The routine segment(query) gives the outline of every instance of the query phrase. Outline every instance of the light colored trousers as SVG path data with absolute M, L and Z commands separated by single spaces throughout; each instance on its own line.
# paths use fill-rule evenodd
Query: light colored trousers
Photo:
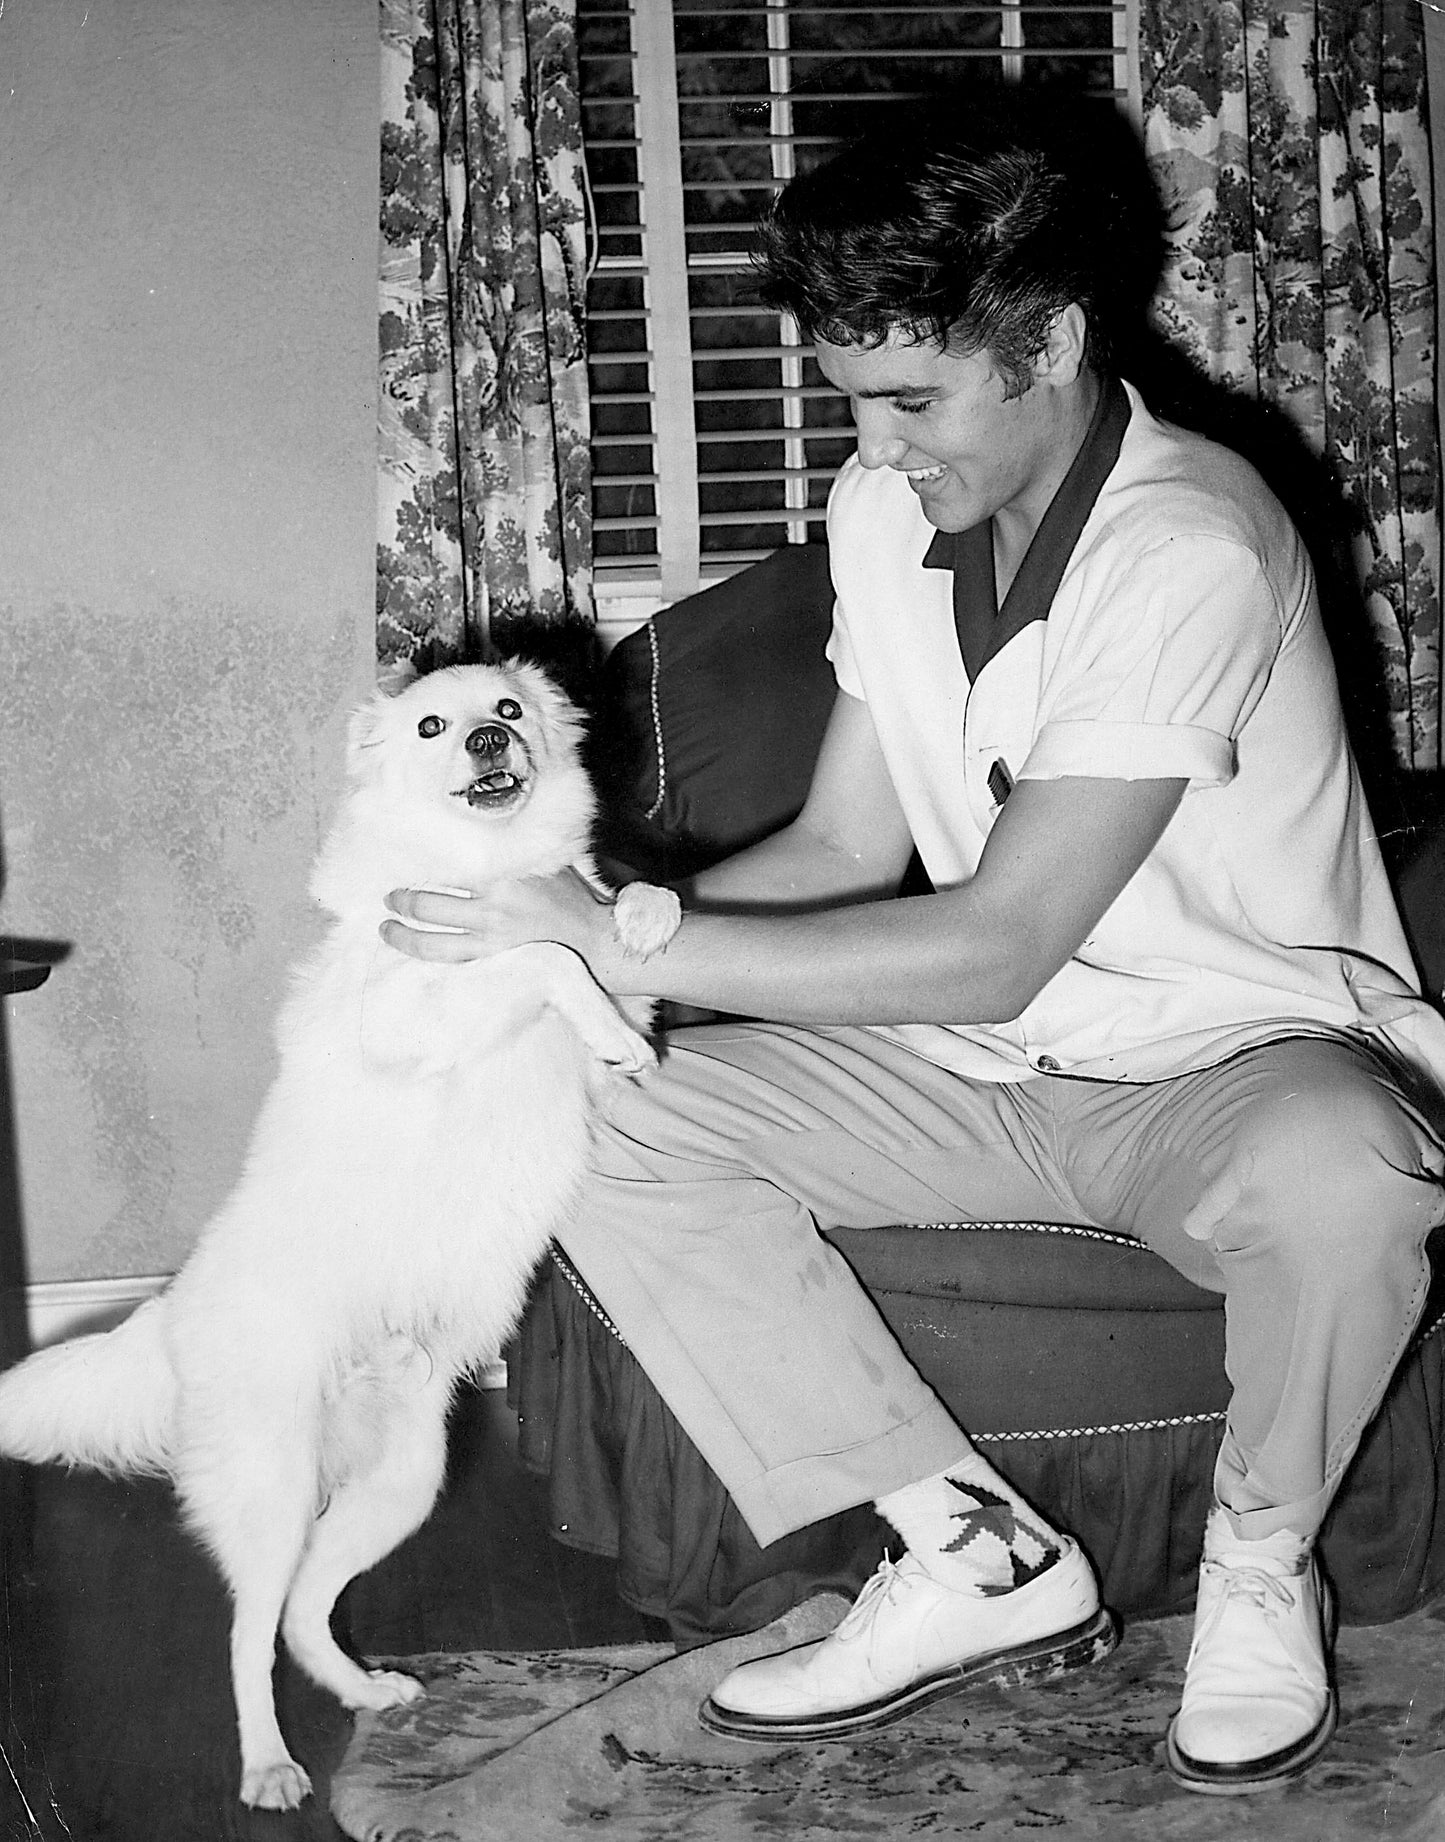
M 1445 1216 L 1445 1152 L 1383 1058 L 1350 1041 L 1296 1038 L 1246 1052 L 1208 1070 L 1149 1085 L 1116 1085 L 1045 1076 L 1010 1085 L 964 1080 L 866 1029 L 810 1030 L 749 1023 L 680 1032 L 657 1073 L 619 1091 L 596 1145 L 593 1176 L 563 1246 L 682 1425 L 729 1491 L 759 1543 L 946 1469 L 970 1449 L 961 1428 L 914 1370 L 846 1264 L 816 1232 L 817 1226 L 880 1227 L 913 1221 L 1030 1219 L 1098 1226 L 1138 1238 L 1197 1284 L 1224 1293 L 1231 1404 L 1214 1486 L 1244 1536 L 1314 1532 L 1415 1328 L 1429 1284 L 1423 1240 Z

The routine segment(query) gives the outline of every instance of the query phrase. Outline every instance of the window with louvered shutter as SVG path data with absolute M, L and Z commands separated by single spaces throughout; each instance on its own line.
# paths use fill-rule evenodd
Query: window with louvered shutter
M 1068 76 L 1086 91 L 1137 107 L 1137 0 L 1006 0 L 1001 4 L 873 4 L 871 0 L 578 0 L 582 101 L 592 219 L 588 300 L 593 438 L 596 589 L 604 620 L 625 621 L 629 600 L 638 617 L 785 545 L 820 537 L 829 484 L 854 442 L 847 403 L 824 383 L 790 319 L 760 307 L 747 255 L 753 225 L 777 189 L 868 123 L 870 111 L 984 67 L 1025 84 L 1042 73 Z

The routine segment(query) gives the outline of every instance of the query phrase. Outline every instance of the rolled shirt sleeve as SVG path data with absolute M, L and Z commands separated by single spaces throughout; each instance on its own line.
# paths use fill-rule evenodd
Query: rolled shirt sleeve
M 1039 707 L 1039 727 L 1019 777 L 1186 778 L 1193 786 L 1225 786 L 1237 771 L 1235 740 L 1260 699 L 1283 642 L 1286 620 L 1252 551 L 1223 537 L 1178 535 L 1152 547 L 1104 587 L 1114 606 L 1114 619 L 1075 625 L 1048 670 Z

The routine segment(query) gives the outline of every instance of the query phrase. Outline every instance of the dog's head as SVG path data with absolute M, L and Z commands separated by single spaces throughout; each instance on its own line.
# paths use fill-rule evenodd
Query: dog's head
M 451 666 L 409 680 L 396 673 L 353 717 L 350 738 L 350 769 L 357 783 L 381 787 L 412 809 L 417 802 L 432 805 L 439 796 L 461 804 L 482 820 L 510 818 L 533 797 L 543 772 L 574 765 L 581 726 L 576 711 L 539 668 L 520 662 L 503 665 Z
M 351 791 L 340 837 L 328 851 L 327 882 L 334 883 L 340 855 L 374 861 L 378 879 L 388 888 L 407 881 L 469 885 L 487 877 L 544 873 L 585 856 L 594 812 L 592 794 L 578 757 L 582 723 L 576 710 L 540 668 L 521 661 L 495 665 L 450 666 L 419 677 L 393 670 L 352 718 L 347 753 Z

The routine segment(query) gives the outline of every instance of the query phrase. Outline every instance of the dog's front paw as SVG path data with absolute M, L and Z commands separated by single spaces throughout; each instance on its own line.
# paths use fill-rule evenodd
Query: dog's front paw
M 674 891 L 643 882 L 635 882 L 625 886 L 618 894 L 613 909 L 613 921 L 624 951 L 631 956 L 645 959 L 665 946 L 676 932 L 681 920 L 681 902 Z
M 632 1035 L 628 1055 L 609 1058 L 609 1065 L 619 1073 L 637 1077 L 657 1067 L 658 1057 L 652 1045 L 639 1036 Z
M 263 1764 L 246 1767 L 243 1772 L 240 1794 L 241 1802 L 249 1808 L 288 1810 L 298 1808 L 311 1793 L 311 1782 L 306 1771 L 287 1755 Z
M 609 1067 L 622 1074 L 637 1076 L 656 1066 L 657 1056 L 653 1046 L 614 1011 L 610 1020 L 600 1019 L 590 1022 L 583 1032 L 586 1042 L 596 1056 Z

